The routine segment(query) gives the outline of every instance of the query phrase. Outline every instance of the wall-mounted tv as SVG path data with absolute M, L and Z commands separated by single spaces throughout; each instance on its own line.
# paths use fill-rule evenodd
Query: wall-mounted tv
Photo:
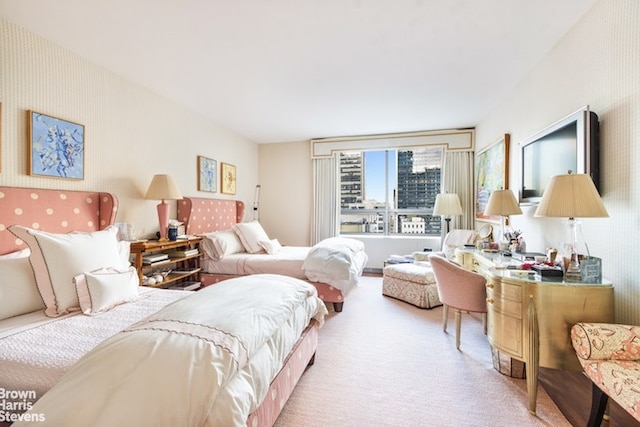
M 521 176 L 519 194 L 519 200 L 521 204 L 534 204 L 539 202 L 552 176 L 566 173 L 570 170 L 574 173 L 585 173 L 590 175 L 595 185 L 599 189 L 599 125 L 598 116 L 587 107 L 584 108 L 564 118 L 521 142 Z

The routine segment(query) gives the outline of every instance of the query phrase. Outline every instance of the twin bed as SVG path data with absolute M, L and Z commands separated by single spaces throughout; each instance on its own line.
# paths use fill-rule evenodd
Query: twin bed
M 320 298 L 327 303 L 332 303 L 336 312 L 342 311 L 345 298 L 356 285 L 367 261 L 363 243 L 353 239 L 339 237 L 327 239 L 311 247 L 283 246 L 266 235 L 258 223 L 242 223 L 245 207 L 243 202 L 235 200 L 186 197 L 178 201 L 177 219 L 185 224 L 185 234 L 205 237 L 201 245 L 205 254 L 201 264 L 203 271 L 200 278 L 204 286 L 234 277 L 264 273 L 276 273 L 308 281 L 316 288 Z M 253 246 L 255 250 L 251 252 L 247 249 Z
M 319 327 L 327 311 L 314 286 L 302 280 L 277 274 L 260 274 L 230 279 L 197 292 L 144 288 L 130 281 L 137 275 L 128 268 L 128 244 L 116 241 L 113 224 L 118 206 L 117 197 L 108 193 L 0 187 L 0 306 L 0 386 L 4 396 L 0 425 L 109 425 L 272 426 L 304 370 L 314 359 Z

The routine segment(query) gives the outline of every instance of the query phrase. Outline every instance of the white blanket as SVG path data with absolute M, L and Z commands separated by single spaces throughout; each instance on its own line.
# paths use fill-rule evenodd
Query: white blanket
M 288 351 L 311 318 L 322 321 L 327 310 L 311 285 L 300 280 L 276 275 L 255 275 L 224 281 L 178 301 L 104 342 L 80 360 L 57 385 L 38 401 L 29 412 L 33 414 L 43 414 L 48 425 L 111 426 L 115 425 L 156 426 L 227 426 L 242 425 L 255 405 L 229 405 L 229 398 L 259 402 L 264 396 L 228 396 L 225 388 L 248 369 L 256 375 L 256 364 L 249 363 L 253 357 L 265 354 L 265 348 L 284 345 L 286 349 L 280 349 L 274 353 L 277 357 L 265 368 L 272 378 L 277 373 Z M 293 338 L 281 333 L 283 329 L 290 333 L 292 313 L 304 312 L 306 322 L 298 322 Z M 18 422 L 13 426 L 38 425 L 43 423 Z M 257 382 L 266 390 L 269 380 L 261 379 Z M 222 413 L 239 409 L 247 413 Z
M 361 274 L 368 259 L 362 242 L 354 239 L 341 237 L 334 237 L 323 240 L 311 248 L 302 266 L 308 279 L 313 282 L 320 282 L 327 283 L 341 290 L 345 297 L 357 284 L 358 278 Z

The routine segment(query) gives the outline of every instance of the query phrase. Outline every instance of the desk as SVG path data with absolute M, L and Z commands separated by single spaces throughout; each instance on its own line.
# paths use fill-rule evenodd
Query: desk
M 517 272 L 505 268 L 507 263 L 513 264 L 518 261 L 501 258 L 496 254 L 486 254 L 476 251 L 458 250 L 457 255 L 463 266 L 484 275 L 487 280 L 487 336 L 492 347 L 515 359 L 525 363 L 529 411 L 535 415 L 539 367 L 574 370 L 581 370 L 570 340 L 570 329 L 576 322 L 606 322 L 610 323 L 614 321 L 614 304 L 613 285 L 609 280 L 599 284 L 566 283 L 560 280 L 543 280 L 538 274 L 527 277 L 516 276 Z

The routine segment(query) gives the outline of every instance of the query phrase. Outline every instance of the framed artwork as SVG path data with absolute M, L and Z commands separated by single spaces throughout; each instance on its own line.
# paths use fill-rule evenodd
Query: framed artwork
M 224 194 L 229 194 L 236 195 L 236 167 L 233 165 L 221 162 L 221 192 Z
M 198 182 L 198 191 L 217 192 L 217 161 L 203 156 L 197 156 Z
M 504 134 L 502 138 L 476 154 L 475 163 L 475 167 L 476 175 L 475 179 L 476 187 L 476 219 L 494 222 L 500 222 L 500 216 L 490 216 L 483 214 L 492 191 L 495 190 L 508 188 L 508 178 L 509 174 L 508 167 L 510 134 Z
M 28 152 L 29 174 L 33 176 L 42 176 L 69 179 L 83 180 L 85 171 L 84 164 L 85 140 L 84 125 L 78 124 L 29 110 L 29 148 Z

